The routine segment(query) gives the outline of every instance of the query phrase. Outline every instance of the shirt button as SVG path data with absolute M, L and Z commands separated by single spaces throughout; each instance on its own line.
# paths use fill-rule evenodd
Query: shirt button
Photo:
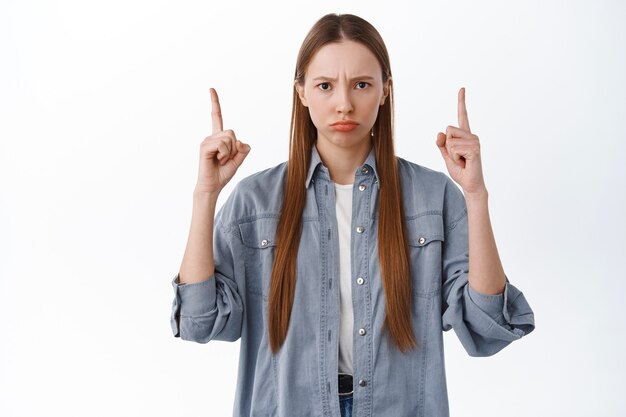
M 424 237 L 420 237 L 419 240 L 419 244 L 422 245 L 424 244 L 426 239 Z
M 268 244 L 268 240 L 264 239 L 261 242 L 261 246 L 267 246 Z
M 369 171 L 367 167 L 363 167 L 362 170 L 363 173 L 367 174 Z
M 367 384 L 366 380 L 362 379 L 358 381 L 359 385 L 363 387 L 367 385 Z
M 366 188 L 367 187 L 363 184 L 362 183 L 359 187 L 359 188 L 360 191 L 364 191 Z
M 366 334 L 366 330 L 362 328 L 360 329 L 359 330 L 359 334 L 362 336 Z
M 364 231 L 364 227 L 360 226 L 359 225 L 356 229 L 357 233 L 363 233 Z
M 358 285 L 362 285 L 364 282 L 364 281 L 362 277 L 358 277 L 356 281 Z

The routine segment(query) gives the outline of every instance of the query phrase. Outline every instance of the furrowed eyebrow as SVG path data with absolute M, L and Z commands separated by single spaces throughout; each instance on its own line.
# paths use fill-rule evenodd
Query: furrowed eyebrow
M 320 76 L 313 79 L 313 81 L 319 81 L 324 80 L 337 81 L 335 80 L 337 79 L 324 76 Z M 375 78 L 370 76 L 364 75 L 362 76 L 360 76 L 352 78 L 350 81 L 354 81 L 358 79 L 362 79 L 375 80 Z

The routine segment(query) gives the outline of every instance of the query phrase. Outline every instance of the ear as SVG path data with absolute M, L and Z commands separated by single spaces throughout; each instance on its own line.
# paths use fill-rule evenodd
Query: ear
M 381 99 L 380 106 L 384 105 L 386 99 L 389 94 L 390 91 L 390 87 L 392 82 L 392 78 L 390 76 L 387 81 L 383 87 L 383 95 Z
M 302 86 L 296 81 L 294 81 L 294 86 L 300 99 L 303 106 L 308 107 L 306 99 L 304 95 L 304 90 Z

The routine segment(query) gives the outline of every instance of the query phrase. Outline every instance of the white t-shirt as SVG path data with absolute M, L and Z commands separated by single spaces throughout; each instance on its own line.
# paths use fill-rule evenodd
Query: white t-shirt
M 336 212 L 338 228 L 339 242 L 340 272 L 340 316 L 339 349 L 338 372 L 353 374 L 353 317 L 351 277 L 351 226 L 352 204 L 353 184 L 335 184 L 335 190 Z

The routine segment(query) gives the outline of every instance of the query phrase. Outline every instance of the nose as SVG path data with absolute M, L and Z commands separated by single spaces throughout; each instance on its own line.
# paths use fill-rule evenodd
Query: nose
M 342 88 L 338 88 L 336 95 L 336 104 L 337 112 L 342 113 L 348 113 L 353 110 L 352 100 L 350 87 L 346 87 Z

